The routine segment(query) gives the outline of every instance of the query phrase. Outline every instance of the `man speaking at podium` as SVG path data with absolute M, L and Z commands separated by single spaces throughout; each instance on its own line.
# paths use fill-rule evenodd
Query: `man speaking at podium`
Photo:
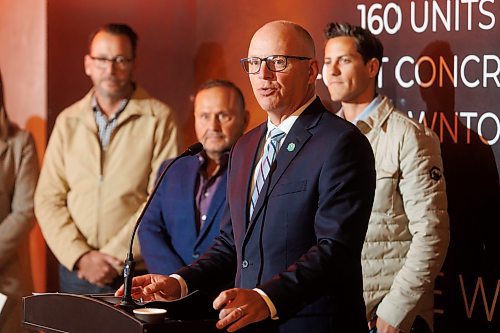
M 249 46 L 248 57 L 240 61 L 248 74 L 256 99 L 268 116 L 267 121 L 240 138 L 233 148 L 228 166 L 227 205 L 229 218 L 223 221 L 220 234 L 212 247 L 194 263 L 179 270 L 171 276 L 149 275 L 134 278 L 132 292 L 146 299 L 175 299 L 195 290 L 212 290 L 235 278 L 235 288 L 223 291 L 214 301 L 214 308 L 220 310 L 217 328 L 225 328 L 230 332 L 244 328 L 253 332 L 367 332 L 362 294 L 362 281 L 360 255 L 372 204 L 375 184 L 374 158 L 369 143 L 356 127 L 328 112 L 315 94 L 315 83 L 318 72 L 314 43 L 309 33 L 299 25 L 285 21 L 275 21 L 262 26 L 254 35 Z M 123 294 L 123 286 L 115 294 Z

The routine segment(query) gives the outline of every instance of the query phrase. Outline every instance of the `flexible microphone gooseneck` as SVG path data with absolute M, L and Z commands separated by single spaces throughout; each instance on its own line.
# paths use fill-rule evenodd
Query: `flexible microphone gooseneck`
M 190 146 L 180 155 L 175 158 L 163 171 L 157 181 L 156 184 L 141 213 L 137 220 L 132 233 L 130 241 L 129 250 L 126 260 L 123 273 L 124 283 L 124 293 L 121 300 L 120 307 L 129 310 L 139 307 L 132 298 L 132 279 L 136 263 L 133 257 L 133 246 L 135 235 L 144 215 L 152 201 L 152 200 L 169 168 L 178 160 L 183 157 L 197 154 L 203 150 L 203 145 L 199 142 Z

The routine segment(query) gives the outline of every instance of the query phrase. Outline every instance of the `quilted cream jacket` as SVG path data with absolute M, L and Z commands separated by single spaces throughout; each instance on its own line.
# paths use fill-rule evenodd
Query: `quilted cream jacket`
M 367 320 L 376 314 L 390 324 L 408 332 L 417 315 L 423 317 L 432 329 L 433 315 L 433 294 L 434 280 L 444 261 L 449 241 L 449 229 L 443 167 L 438 138 L 431 130 L 413 121 L 398 111 L 387 97 L 383 97 L 381 103 L 366 120 L 357 122 L 357 126 L 369 139 L 375 154 L 377 179 L 375 197 L 362 255 L 364 294 L 367 310 Z

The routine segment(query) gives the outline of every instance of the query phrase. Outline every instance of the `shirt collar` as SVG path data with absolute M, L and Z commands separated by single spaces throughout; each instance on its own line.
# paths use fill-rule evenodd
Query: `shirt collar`
M 116 119 L 125 108 L 129 102 L 129 98 L 125 98 L 120 101 L 120 106 L 115 114 L 109 119 L 106 120 L 110 121 Z M 93 94 L 91 98 L 91 107 L 94 112 L 94 113 L 98 113 L 106 117 L 107 119 L 107 117 L 101 109 L 97 101 L 95 94 Z
M 353 120 L 352 119 L 352 123 L 356 125 L 359 121 L 365 121 L 370 115 L 373 111 L 377 109 L 377 107 L 381 104 L 382 100 L 381 94 L 377 94 L 375 97 L 361 113 Z M 344 109 L 340 109 L 337 115 L 342 118 L 345 119 Z
M 230 151 L 229 153 L 229 149 L 228 151 L 223 152 L 220 158 L 219 170 L 218 170 L 217 174 L 219 174 L 226 169 L 228 163 Z M 200 169 L 204 171 L 206 171 L 208 156 L 207 156 L 205 151 L 203 150 L 197 155 L 200 165 Z
M 316 98 L 317 96 L 315 95 L 310 99 L 303 105 L 294 112 L 282 122 L 277 126 L 272 123 L 269 117 L 268 116 L 267 124 L 267 128 L 266 139 L 269 139 L 270 131 L 275 128 L 278 128 L 285 133 L 285 137 L 288 134 L 296 120 L 305 110 Z

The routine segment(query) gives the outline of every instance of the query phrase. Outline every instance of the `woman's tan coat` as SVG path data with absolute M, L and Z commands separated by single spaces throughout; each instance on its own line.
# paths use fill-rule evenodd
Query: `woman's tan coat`
M 33 197 L 39 171 L 35 146 L 32 138 L 29 133 L 14 128 L 6 139 L 0 139 L 0 293 L 7 295 L 8 299 L 0 315 L 0 333 L 20 332 L 21 310 L 21 297 L 30 294 L 32 290 L 32 282 L 30 264 L 28 237 L 34 222 Z

